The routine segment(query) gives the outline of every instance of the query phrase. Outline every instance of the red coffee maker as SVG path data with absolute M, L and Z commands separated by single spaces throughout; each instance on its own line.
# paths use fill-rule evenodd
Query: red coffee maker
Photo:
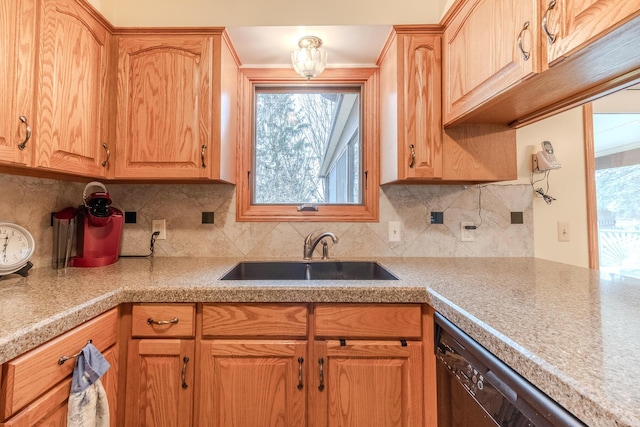
M 87 184 L 83 192 L 83 199 L 84 205 L 79 207 L 77 213 L 77 230 L 76 255 L 70 259 L 70 265 L 74 267 L 95 267 L 104 266 L 114 263 L 118 260 L 124 219 L 123 211 L 111 206 L 111 199 L 106 188 L 102 183 L 94 181 Z M 102 190 L 87 194 L 91 187 L 96 187 Z

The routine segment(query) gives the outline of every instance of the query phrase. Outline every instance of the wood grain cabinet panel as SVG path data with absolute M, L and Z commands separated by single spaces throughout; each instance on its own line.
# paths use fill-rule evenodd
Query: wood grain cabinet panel
M 538 4 L 536 0 L 513 1 L 509 0 L 468 0 L 462 5 L 445 29 L 443 53 L 444 59 L 444 95 L 443 110 L 445 126 L 451 124 L 462 115 L 466 114 L 513 85 L 540 71 Z
M 422 343 L 411 341 L 403 344 L 399 341 L 364 341 L 348 340 L 344 343 L 330 340 L 315 343 L 313 362 L 317 365 L 311 381 L 311 388 L 314 416 L 309 419 L 309 427 L 348 426 L 408 427 L 423 425 L 422 354 Z
M 117 334 L 118 316 L 117 309 L 113 309 L 89 321 L 62 335 L 8 362 L 3 365 L 3 392 L 0 418 L 6 419 L 32 401 L 58 382 L 71 375 L 74 365 L 74 358 L 62 364 L 58 364 L 59 357 L 77 354 L 86 344 L 90 339 L 100 352 L 116 344 Z
M 125 412 L 126 426 L 143 426 L 190 427 L 192 423 L 194 364 L 194 340 L 166 339 L 141 339 L 129 341 L 127 371 L 127 381 L 126 390 L 127 396 Z
M 182 304 L 174 303 L 172 304 L 137 304 L 132 307 L 132 336 L 135 337 L 194 337 L 195 333 L 195 304 Z
M 211 165 L 209 153 L 212 148 L 213 121 L 212 117 L 213 51 L 213 36 L 185 35 L 124 35 L 119 38 L 117 150 L 116 175 L 120 178 L 205 178 L 211 176 Z
M 67 427 L 68 400 L 72 381 L 69 377 L 56 385 L 13 417 L 0 424 L 1 427 L 28 427 L 36 425 L 42 425 L 50 427 Z M 110 426 L 116 427 L 118 372 L 118 346 L 113 346 L 102 353 L 106 360 L 110 363 L 110 367 L 101 379 L 108 401 L 110 417 Z
M 201 395 L 199 401 L 199 425 L 215 427 L 261 427 L 268 426 L 297 427 L 306 425 L 306 405 L 307 387 L 306 362 L 307 345 L 306 341 L 262 340 L 203 340 L 201 345 L 200 364 L 200 373 Z
M 0 68 L 0 163 L 12 165 L 31 165 L 34 149 L 34 141 L 28 141 L 23 150 L 18 149 L 18 145 L 26 139 L 26 125 L 33 126 L 35 118 L 34 113 L 34 88 L 35 66 L 37 5 L 36 0 L 3 0 L 0 4 Z M 20 116 L 25 116 L 26 124 L 21 121 Z
M 442 178 L 441 97 L 441 38 L 439 34 L 429 33 L 422 33 L 420 29 L 395 27 L 379 62 L 380 70 L 381 106 L 381 183 Z
M 37 91 L 37 107 L 38 115 L 35 128 L 37 145 L 35 166 L 49 170 L 91 177 L 106 177 L 109 169 L 108 154 L 103 144 L 107 143 L 108 75 L 108 54 L 111 35 L 99 21 L 75 0 L 41 0 L 41 19 L 39 31 L 39 55 Z
M 303 337 L 307 337 L 307 305 L 277 304 L 244 304 L 204 304 L 203 309 L 203 336 L 228 337 Z
M 551 5 L 551 0 L 545 0 L 548 32 L 556 39 L 552 42 L 545 36 L 544 42 L 547 47 L 549 62 L 553 64 L 553 62 L 568 56 L 600 36 L 618 27 L 640 13 L 640 0 L 627 0 L 623 1 L 613 0 L 555 0 L 555 7 Z
M 402 338 L 406 339 L 419 338 L 422 332 L 421 317 L 421 306 L 416 304 L 319 304 L 314 307 L 315 327 L 314 335 L 322 337 L 349 338 Z

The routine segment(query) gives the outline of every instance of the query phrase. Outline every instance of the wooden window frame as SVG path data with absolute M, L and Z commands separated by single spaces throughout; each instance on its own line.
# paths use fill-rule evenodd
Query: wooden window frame
M 236 195 L 236 220 L 240 222 L 249 221 L 366 222 L 377 222 L 379 218 L 379 139 L 375 136 L 379 135 L 378 93 L 378 73 L 376 68 L 356 68 L 352 69 L 327 69 L 319 76 L 311 80 L 305 80 L 290 69 L 242 69 L 239 94 L 240 98 L 240 124 L 237 155 L 237 166 L 238 173 Z M 251 201 L 254 113 L 255 87 L 269 84 L 286 85 L 347 86 L 359 85 L 363 88 L 361 93 L 362 113 L 362 177 L 363 203 L 356 205 L 318 205 L 318 211 L 298 211 L 298 205 L 252 205 Z

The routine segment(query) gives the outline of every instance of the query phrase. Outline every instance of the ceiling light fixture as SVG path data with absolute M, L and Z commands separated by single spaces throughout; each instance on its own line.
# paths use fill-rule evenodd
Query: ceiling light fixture
M 299 48 L 293 51 L 291 55 L 293 66 L 296 72 L 307 79 L 317 76 L 319 74 L 325 69 L 327 56 L 326 52 L 321 48 L 322 44 L 322 40 L 320 38 L 313 36 L 304 36 L 299 40 L 298 45 Z

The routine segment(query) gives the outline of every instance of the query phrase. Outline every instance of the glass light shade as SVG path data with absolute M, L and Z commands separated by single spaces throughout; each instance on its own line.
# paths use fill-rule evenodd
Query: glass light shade
M 293 67 L 297 73 L 306 78 L 309 79 L 318 75 L 325 69 L 327 57 L 326 52 L 321 48 L 322 42 L 319 38 L 312 36 L 307 36 L 300 39 L 298 44 L 299 48 L 293 51 L 291 55 Z

